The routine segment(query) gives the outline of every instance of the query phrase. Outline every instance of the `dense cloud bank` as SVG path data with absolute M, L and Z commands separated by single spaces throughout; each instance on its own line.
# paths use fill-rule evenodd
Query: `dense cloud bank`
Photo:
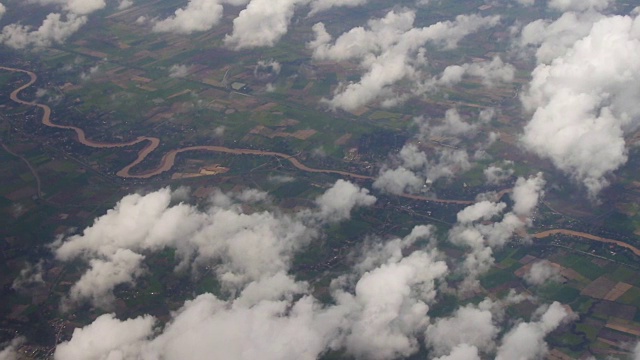
M 449 240 L 461 246 L 469 256 L 451 269 L 438 249 L 433 226 L 416 225 L 407 236 L 388 239 L 370 238 L 354 250 L 352 270 L 333 279 L 329 288 L 331 303 L 324 303 L 313 297 L 313 286 L 290 273 L 291 258 L 310 242 L 320 238 L 325 224 L 348 221 L 354 208 L 372 206 L 376 200 L 367 190 L 340 179 L 316 199 L 314 207 L 291 214 L 274 210 L 246 211 L 247 206 L 271 209 L 269 195 L 255 190 L 213 194 L 205 207 L 197 207 L 184 202 L 189 196 L 185 189 L 171 190 L 167 188 L 143 195 L 127 195 L 112 209 L 79 234 L 59 238 L 51 247 L 58 261 L 85 260 L 88 269 L 72 287 L 64 305 L 71 308 L 84 301 L 108 309 L 113 302 L 113 287 L 121 283 L 135 288 L 135 280 L 145 276 L 144 256 L 168 247 L 176 249 L 176 271 L 215 268 L 213 275 L 230 294 L 225 299 L 206 292 L 184 302 L 166 322 L 149 315 L 120 320 L 113 312 L 101 315 L 90 324 L 74 331 L 71 339 L 57 345 L 55 359 L 160 359 L 206 359 L 211 358 L 252 359 L 258 357 L 269 359 L 315 359 L 328 351 L 343 351 L 357 358 L 376 359 L 402 358 L 416 353 L 424 343 L 432 356 L 443 359 L 476 358 L 492 354 L 506 359 L 527 340 L 528 358 L 534 359 L 546 352 L 544 336 L 572 317 L 559 303 L 541 307 L 530 321 L 511 326 L 504 319 L 504 307 L 528 298 L 512 293 L 500 300 L 486 299 L 478 305 L 468 304 L 457 309 L 450 316 L 432 319 L 429 312 L 447 286 L 447 277 L 454 272 L 462 272 L 466 279 L 458 286 L 472 289 L 475 280 L 488 268 L 469 265 L 469 257 L 475 258 L 505 244 L 518 228 L 525 227 L 539 200 L 544 182 L 540 176 L 518 179 L 513 192 L 514 205 L 508 213 L 506 203 L 482 201 L 459 211 L 457 225 L 450 231 Z M 19 344 L 17 340 L 3 352 L 11 355 Z M 482 220 L 496 220 L 491 226 Z
M 330 189 L 317 199 L 318 209 L 293 215 L 267 211 L 245 213 L 240 205 L 269 201 L 267 194 L 254 190 L 228 194 L 218 192 L 212 197 L 210 206 L 204 211 L 175 199 L 179 194 L 166 188 L 143 196 L 135 194 L 124 197 L 116 207 L 97 219 L 92 226 L 84 230 L 81 234 L 60 238 L 52 245 L 57 259 L 63 261 L 82 259 L 89 264 L 89 270 L 73 285 L 68 299 L 72 303 L 88 301 L 97 306 L 108 308 L 113 301 L 112 289 L 119 284 L 134 284 L 136 279 L 145 273 L 144 254 L 168 248 L 175 248 L 179 269 L 191 269 L 194 273 L 207 266 L 216 265 L 215 271 L 225 289 L 236 290 L 248 284 L 286 271 L 294 253 L 304 247 L 317 235 L 318 227 L 324 222 L 335 222 L 348 219 L 352 209 L 361 206 L 370 206 L 377 200 L 366 191 L 346 181 L 339 180 Z

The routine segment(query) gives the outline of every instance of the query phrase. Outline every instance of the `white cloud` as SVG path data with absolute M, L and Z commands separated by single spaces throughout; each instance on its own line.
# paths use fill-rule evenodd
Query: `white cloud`
M 403 79 L 419 80 L 422 76 L 415 64 L 423 63 L 425 44 L 432 43 L 444 48 L 454 48 L 463 37 L 482 28 L 493 26 L 499 22 L 499 17 L 483 17 L 475 15 L 460 15 L 453 21 L 445 21 L 421 28 L 414 28 L 415 12 L 408 10 L 390 11 L 384 18 L 368 20 L 367 27 L 356 27 L 342 34 L 331 44 L 332 37 L 327 32 L 323 23 L 319 23 L 313 26 L 315 39 L 307 44 L 313 52 L 313 57 L 318 60 L 331 60 L 340 61 L 349 59 L 358 60 L 365 73 L 358 82 L 340 85 L 335 92 L 333 98 L 325 102 L 333 109 L 354 110 L 380 98 L 392 99 L 390 104 L 399 99 L 393 92 L 392 85 Z
M 43 274 L 43 262 L 42 260 L 37 263 L 38 264 L 32 265 L 29 263 L 26 264 L 25 268 L 21 270 L 18 276 L 13 282 L 11 288 L 18 291 L 25 291 L 35 286 L 44 285 Z
M 423 118 L 416 119 L 416 123 L 419 125 L 421 138 L 425 140 L 431 137 L 444 137 L 467 136 L 471 136 L 476 135 L 478 127 L 477 123 L 474 124 L 464 121 L 459 113 L 456 109 L 449 109 L 445 112 L 445 116 L 442 124 L 433 126 L 430 122 Z
M 493 350 L 494 342 L 500 330 L 494 322 L 494 318 L 490 309 L 482 308 L 472 305 L 458 308 L 451 317 L 438 319 L 434 324 L 428 327 L 425 337 L 427 343 L 437 355 L 452 354 L 462 350 L 456 350 L 462 344 L 466 345 L 467 351 L 471 351 L 471 348 L 475 349 L 476 357 L 479 349 L 486 353 Z
M 169 77 L 174 78 L 182 78 L 188 75 L 188 74 L 190 67 L 186 65 L 180 64 L 173 64 L 169 69 Z
M 438 258 L 439 254 L 435 251 L 415 251 L 407 256 L 402 256 L 402 250 L 420 238 L 430 236 L 432 230 L 427 227 L 417 227 L 404 239 L 394 240 L 383 248 L 374 247 L 372 253 L 365 255 L 362 263 L 356 267 L 365 272 L 357 282 L 353 294 L 340 290 L 334 293 L 338 308 L 348 308 L 346 319 L 350 324 L 344 342 L 347 352 L 359 358 L 376 359 L 389 359 L 411 355 L 419 349 L 418 335 L 425 330 L 428 323 L 427 312 L 436 295 L 436 282 L 449 272 L 446 263 Z
M 478 354 L 478 350 L 476 347 L 465 344 L 462 344 L 457 346 L 453 349 L 449 355 L 445 355 L 437 358 L 434 360 L 481 360 Z
M 322 12 L 334 7 L 355 7 L 360 6 L 366 4 L 368 0 L 312 0 L 310 4 L 311 10 L 309 13 L 309 17 L 317 13 Z
M 532 120 L 526 125 L 521 140 L 526 148 L 543 157 L 551 159 L 557 167 L 584 185 L 592 197 L 596 196 L 602 188 L 608 185 L 607 176 L 627 161 L 627 151 L 624 136 L 640 126 L 640 106 L 636 100 L 640 92 L 634 85 L 640 80 L 640 64 L 634 60 L 640 56 L 640 36 L 638 19 L 625 16 L 613 16 L 596 22 L 587 36 L 577 41 L 566 53 L 547 64 L 540 64 L 534 71 L 530 85 L 522 100 L 526 110 L 533 112 Z
M 538 173 L 535 177 L 531 177 L 527 179 L 521 178 L 518 179 L 513 189 L 512 195 L 511 195 L 514 202 L 513 210 L 516 215 L 521 216 L 529 217 L 534 209 L 537 205 L 541 196 L 543 196 L 543 189 L 545 182 L 542 173 Z
M 218 0 L 189 0 L 186 7 L 177 9 L 173 15 L 165 19 L 156 22 L 153 27 L 153 31 L 160 32 L 169 32 L 181 34 L 190 34 L 194 32 L 200 32 L 209 30 L 220 21 L 223 11 L 223 7 Z
M 398 167 L 394 169 L 382 169 L 379 175 L 374 182 L 372 187 L 393 194 L 401 194 L 409 191 L 410 193 L 419 191 L 425 183 L 425 181 L 419 177 L 413 172 L 403 167 Z
M 355 207 L 366 206 L 371 206 L 377 200 L 374 196 L 367 194 L 370 192 L 366 189 L 362 189 L 355 185 L 347 181 L 342 180 L 338 180 L 333 186 L 322 195 L 315 200 L 320 209 L 319 217 L 331 221 L 341 221 L 349 218 L 351 212 Z
M 52 4 L 58 5 L 64 10 L 72 13 L 78 15 L 87 15 L 99 10 L 103 9 L 107 6 L 105 0 L 28 0 L 27 2 L 35 3 L 43 5 L 47 5 Z
M 130 7 L 134 4 L 133 0 L 120 0 L 119 4 L 118 5 L 118 10 L 122 10 L 126 9 Z
M 572 47 L 575 42 L 588 34 L 594 23 L 605 17 L 597 12 L 589 11 L 587 12 L 565 12 L 558 19 L 551 21 L 542 19 L 536 20 L 528 24 L 522 29 L 517 45 L 521 48 L 525 49 L 530 48 L 535 48 L 535 55 L 538 63 L 550 63 L 556 58 L 562 56 Z M 529 55 L 525 52 L 523 56 L 527 57 Z
M 532 285 L 542 285 L 548 282 L 556 282 L 561 280 L 560 272 L 559 269 L 553 266 L 547 261 L 538 261 L 533 264 L 529 270 L 524 276 L 526 282 Z
M 233 22 L 233 29 L 232 34 L 226 36 L 224 40 L 226 45 L 237 50 L 242 49 L 269 46 L 273 46 L 288 30 L 289 24 L 294 14 L 294 10 L 297 5 L 305 3 L 308 0 L 252 0 Z
M 106 308 L 113 302 L 112 289 L 119 284 L 134 284 L 135 280 L 144 273 L 144 252 L 157 251 L 166 247 L 175 248 L 180 268 L 191 268 L 195 273 L 202 267 L 215 265 L 215 273 L 226 290 L 238 290 L 250 283 L 272 276 L 288 269 L 293 254 L 307 244 L 317 233 L 316 227 L 325 221 L 339 221 L 349 218 L 351 210 L 357 207 L 372 205 L 376 200 L 367 191 L 340 179 L 316 200 L 318 210 L 302 212 L 296 217 L 269 211 L 243 213 L 241 203 L 253 203 L 269 201 L 266 193 L 254 190 L 228 194 L 218 192 L 213 195 L 211 205 L 205 210 L 177 201 L 186 196 L 179 190 L 173 192 L 167 188 L 143 196 L 137 194 L 125 196 L 115 207 L 99 218 L 80 234 L 58 239 L 52 246 L 57 258 L 63 262 L 79 258 L 89 263 L 89 268 L 72 287 L 69 298 L 71 304 L 88 300 L 95 306 Z
M 94 360 L 109 359 L 132 359 L 139 353 L 144 342 L 153 334 L 154 318 L 147 315 L 128 320 L 120 321 L 112 314 L 106 314 L 100 316 L 92 323 L 83 328 L 74 329 L 71 340 L 58 345 L 54 354 L 55 360 L 80 359 Z
M 117 285 L 122 284 L 134 284 L 134 280 L 144 272 L 141 267 L 144 256 L 131 251 L 127 249 L 117 249 L 114 254 L 105 259 L 93 259 L 89 261 L 89 268 L 72 287 L 69 294 L 69 300 L 73 303 L 88 301 L 95 306 L 103 308 L 110 308 L 115 300 L 111 290 Z
M 542 307 L 539 311 L 544 311 L 539 320 L 530 322 L 521 323 L 507 333 L 502 339 L 502 343 L 498 349 L 496 360 L 523 360 L 536 359 L 540 358 L 546 354 L 548 350 L 544 337 L 565 321 L 570 320 L 571 317 L 564 307 L 558 302 L 553 302 L 545 311 Z
M 495 203 L 488 201 L 482 201 L 466 207 L 457 214 L 457 222 L 463 224 L 475 222 L 479 220 L 488 220 L 495 216 L 499 215 L 506 207 L 506 203 Z
M 459 271 L 467 276 L 460 286 L 460 291 L 464 292 L 478 287 L 477 278 L 490 269 L 494 262 L 493 249 L 502 247 L 510 240 L 516 231 L 529 225 L 531 221 L 529 217 L 532 213 L 542 193 L 544 182 L 541 173 L 528 179 L 519 178 L 513 190 L 514 194 L 513 198 L 514 202 L 512 211 L 504 214 L 501 220 L 488 224 L 479 222 L 498 216 L 506 206 L 502 203 L 493 203 L 486 200 L 469 206 L 458 213 L 458 223 L 449 231 L 449 240 L 453 243 L 468 249 Z
M 488 184 L 493 185 L 500 185 L 513 176 L 514 170 L 510 168 L 504 169 L 503 167 L 492 165 L 483 170 L 483 172 Z M 505 165 L 512 165 L 512 163 L 510 162 Z
M 6 12 L 6 8 L 1 2 L 0 5 L 0 18 L 2 18 L 2 17 Z
M 34 30 L 29 26 L 17 24 L 12 24 L 5 26 L 0 34 L 0 42 L 12 48 L 21 49 L 28 47 L 44 47 L 49 46 L 55 43 L 62 43 L 70 36 L 79 30 L 87 21 L 86 16 L 79 16 L 72 14 L 68 14 L 64 16 L 58 13 L 50 13 L 46 18 L 38 29 Z
M 282 67 L 280 63 L 272 59 L 268 61 L 260 60 L 256 65 L 254 69 L 254 77 L 261 79 L 268 79 L 277 76 L 280 72 Z
M 534 5 L 535 1 L 536 0 L 517 0 L 515 1 L 521 5 L 526 6 L 530 6 Z
M 604 10 L 611 4 L 611 0 L 549 0 L 548 7 L 552 9 L 558 10 L 563 12 L 568 11 Z
M 18 348 L 24 343 L 25 339 L 21 337 L 17 337 L 10 341 L 9 343 L 1 344 L 0 345 L 0 360 L 18 360 Z
M 105 359 L 118 356 L 125 358 L 206 359 L 214 358 L 235 359 L 315 359 L 329 349 L 343 349 L 350 354 L 375 359 L 384 359 L 412 354 L 418 349 L 418 339 L 428 323 L 428 305 L 434 301 L 436 281 L 446 275 L 447 267 L 436 251 L 415 251 L 406 257 L 401 253 L 418 239 L 431 236 L 430 227 L 418 227 L 404 238 L 391 241 L 396 245 L 386 246 L 389 251 L 374 251 L 371 255 L 364 254 L 364 259 L 378 259 L 360 267 L 365 272 L 353 275 L 353 289 L 348 282 L 332 286 L 335 304 L 324 306 L 307 294 L 308 286 L 283 273 L 261 278 L 245 287 L 237 298 L 224 301 L 211 294 L 203 294 L 185 303 L 162 329 L 152 329 L 156 319 L 146 316 L 120 322 L 111 315 L 104 315 L 83 329 L 77 329 L 70 340 L 59 345 L 55 355 L 56 360 L 76 359 L 80 353 L 85 358 Z
M 490 61 L 477 62 L 459 65 L 452 65 L 447 67 L 443 72 L 437 81 L 440 85 L 450 86 L 461 82 L 465 75 L 480 78 L 483 84 L 488 87 L 492 87 L 498 83 L 505 83 L 513 80 L 515 72 L 515 68 L 510 64 L 504 63 L 500 57 L 496 56 Z
M 444 119 L 437 125 L 433 124 L 435 120 L 422 117 L 418 117 L 414 120 L 419 129 L 418 133 L 410 141 L 405 144 L 397 155 L 391 157 L 389 163 L 383 165 L 378 176 L 374 182 L 373 187 L 394 194 L 400 194 L 405 192 L 414 193 L 429 189 L 431 183 L 441 178 L 448 178 L 469 170 L 472 165 L 468 151 L 459 145 L 463 143 L 462 138 L 474 138 L 478 136 L 480 125 L 487 122 L 492 118 L 494 113 L 493 109 L 480 111 L 477 121 L 473 123 L 464 120 L 456 109 L 450 109 L 445 112 Z M 426 143 L 439 138 L 445 138 L 443 147 L 434 155 L 428 156 L 421 143 Z M 487 145 L 479 143 L 476 149 L 481 153 Z M 494 136 L 491 132 L 488 137 L 490 142 Z

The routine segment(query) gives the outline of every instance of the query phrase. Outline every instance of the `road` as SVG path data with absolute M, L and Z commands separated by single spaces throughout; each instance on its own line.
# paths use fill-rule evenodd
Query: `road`
M 38 198 L 43 199 L 41 185 L 41 180 L 39 176 L 39 175 L 35 169 L 27 159 L 21 155 L 14 152 L 7 146 L 3 143 L 0 143 L 4 150 L 10 154 L 22 160 L 28 167 L 34 177 L 36 181 L 37 187 L 37 194 Z

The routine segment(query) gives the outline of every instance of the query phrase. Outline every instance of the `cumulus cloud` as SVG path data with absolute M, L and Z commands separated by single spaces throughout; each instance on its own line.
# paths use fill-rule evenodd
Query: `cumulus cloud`
M 76 330 L 70 340 L 59 345 L 54 357 L 58 360 L 75 359 L 80 353 L 85 358 L 103 359 L 112 357 L 135 358 L 196 359 L 220 358 L 245 359 L 261 358 L 270 359 L 294 358 L 299 359 L 314 359 L 329 349 L 344 349 L 348 354 L 374 359 L 386 359 L 413 354 L 419 347 L 418 339 L 428 323 L 428 305 L 434 301 L 436 281 L 446 275 L 447 267 L 435 250 L 417 250 L 405 256 L 408 246 L 420 238 L 429 237 L 432 232 L 430 227 L 420 226 L 402 239 L 391 240 L 389 244 L 366 250 L 360 268 L 363 272 L 352 275 L 352 279 L 336 282 L 332 287 L 333 305 L 323 305 L 309 295 L 307 284 L 295 281 L 291 276 L 280 273 L 252 282 L 235 298 L 222 300 L 211 294 L 203 294 L 185 303 L 162 329 L 154 329 L 155 318 L 148 316 L 122 321 L 109 314 L 101 316 L 85 328 Z M 374 257 L 376 261 L 365 261 Z
M 506 203 L 495 203 L 488 201 L 482 201 L 469 206 L 462 210 L 457 214 L 457 219 L 458 223 L 463 224 L 471 223 L 480 220 L 488 220 L 495 216 L 501 214 L 506 207 Z
M 106 4 L 105 0 L 28 0 L 28 2 L 41 4 L 42 5 L 46 5 L 53 4 L 58 5 L 65 11 L 70 12 L 74 14 L 81 15 L 87 15 L 101 9 L 105 8 Z
M 391 157 L 390 161 L 382 166 L 379 174 L 372 187 L 394 194 L 400 194 L 405 192 L 416 193 L 425 190 L 429 190 L 431 183 L 441 178 L 448 178 L 469 170 L 472 165 L 472 160 L 467 149 L 459 146 L 464 138 L 470 139 L 477 138 L 479 126 L 489 121 L 493 115 L 493 110 L 483 110 L 479 112 L 477 122 L 468 122 L 454 109 L 449 109 L 440 123 L 433 119 L 419 117 L 414 120 L 419 131 L 412 139 L 403 146 L 399 153 Z M 433 141 L 443 145 L 435 154 L 429 154 L 422 143 L 428 143 Z M 486 145 L 481 142 L 475 142 L 477 147 L 476 152 L 481 152 Z M 489 134 L 489 139 L 494 135 Z
M 172 65 L 169 69 L 169 77 L 174 78 L 182 78 L 188 75 L 188 74 L 190 67 L 186 65 L 178 64 L 174 64 L 176 65 Z
M 573 45 L 578 40 L 587 35 L 595 22 L 605 17 L 598 12 L 588 11 L 586 12 L 565 12 L 557 19 L 553 21 L 542 19 L 536 20 L 523 27 L 517 45 L 522 49 L 535 49 L 535 56 L 538 63 L 550 63 L 556 58 L 565 54 Z
M 6 12 L 6 8 L 1 2 L 0 5 L 0 18 L 2 18 L 2 17 Z
M 5 26 L 0 34 L 0 42 L 10 47 L 17 49 L 21 49 L 29 47 L 45 47 L 57 43 L 62 43 L 69 37 L 79 30 L 87 21 L 87 17 L 72 14 L 62 15 L 58 13 L 50 13 L 46 18 L 38 29 L 33 30 L 31 26 L 16 24 L 12 24 Z
M 532 285 L 542 285 L 548 282 L 556 282 L 561 280 L 561 277 L 559 269 L 553 266 L 547 261 L 539 261 L 534 263 L 524 277 L 526 282 Z
M 4 344 L 0 344 L 0 360 L 18 360 L 18 348 L 24 343 L 25 339 L 21 337 L 17 337 L 12 340 L 8 343 Z
M 608 184 L 607 176 L 627 162 L 627 150 L 624 136 L 637 129 L 640 124 L 640 107 L 636 100 L 639 91 L 634 85 L 640 78 L 640 66 L 634 59 L 640 55 L 640 35 L 637 17 L 621 16 L 612 16 L 597 21 L 586 36 L 575 42 L 565 54 L 556 58 L 549 64 L 541 64 L 534 70 L 530 84 L 522 99 L 525 109 L 533 113 L 532 119 L 525 127 L 521 140 L 525 147 L 540 156 L 551 159 L 557 167 L 584 185 L 593 198 Z
M 457 346 L 453 349 L 449 355 L 446 355 L 436 358 L 436 360 L 479 360 L 480 358 L 478 354 L 478 350 L 476 347 L 465 344 L 462 344 Z
M 317 13 L 322 12 L 334 7 L 355 7 L 363 5 L 367 3 L 367 0 L 312 0 L 310 4 L 311 9 L 309 13 L 309 17 Z
M 347 181 L 342 180 L 338 180 L 333 186 L 322 195 L 315 200 L 320 209 L 319 217 L 331 221 L 341 221 L 349 218 L 352 210 L 356 207 L 363 206 L 370 206 L 374 204 L 376 200 L 375 196 L 369 195 L 368 189 L 363 189 Z
M 432 348 L 435 353 L 439 355 L 448 354 L 452 356 L 456 353 L 462 351 L 458 348 L 463 344 L 467 348 L 465 353 L 474 349 L 477 358 L 478 351 L 488 352 L 493 350 L 494 343 L 500 329 L 495 322 L 494 317 L 489 308 L 481 304 L 480 306 L 468 305 L 457 309 L 451 317 L 438 319 L 435 323 L 428 328 L 425 335 L 428 346 Z
M 144 272 L 141 266 L 144 256 L 141 255 L 127 249 L 117 249 L 114 254 L 105 260 L 101 259 L 91 259 L 89 262 L 89 268 L 72 287 L 69 294 L 69 300 L 73 303 L 75 303 L 87 300 L 95 306 L 103 308 L 109 308 L 115 300 L 111 290 L 117 285 L 122 284 L 134 284 L 134 280 Z
M 373 187 L 380 190 L 393 194 L 401 194 L 406 192 L 413 193 L 418 192 L 426 182 L 419 177 L 412 171 L 401 166 L 394 169 L 382 168 L 380 174 L 373 183 Z
M 376 200 L 367 191 L 341 179 L 316 200 L 318 208 L 295 216 L 268 211 L 245 213 L 239 204 L 269 201 L 266 193 L 255 190 L 227 194 L 220 192 L 215 193 L 210 207 L 203 211 L 194 206 L 177 201 L 185 196 L 179 190 L 173 191 L 167 188 L 144 195 L 135 194 L 126 196 L 112 209 L 79 234 L 58 239 L 52 246 L 58 260 L 67 261 L 79 258 L 87 262 L 90 267 L 71 288 L 69 299 L 73 303 L 87 301 L 98 307 L 108 307 L 113 300 L 112 289 L 119 284 L 134 284 L 136 279 L 144 273 L 144 253 L 157 251 L 167 247 L 176 249 L 176 255 L 180 262 L 179 268 L 190 268 L 196 272 L 203 266 L 216 265 L 215 271 L 223 286 L 229 290 L 241 289 L 247 284 L 279 273 L 288 269 L 293 254 L 307 244 L 317 233 L 318 220 L 335 222 L 349 218 L 351 211 L 356 207 L 372 205 Z
M 268 79 L 276 76 L 280 73 L 281 69 L 281 64 L 273 59 L 268 61 L 260 60 L 256 65 L 254 69 L 254 76 L 259 79 Z
M 464 76 L 470 76 L 480 78 L 483 84 L 488 87 L 491 87 L 498 83 L 505 83 L 513 80 L 515 72 L 515 68 L 510 64 L 504 63 L 501 58 L 496 56 L 490 62 L 486 61 L 470 63 L 461 65 L 453 65 L 446 67 L 438 80 L 438 84 L 450 86 L 461 82 Z
M 529 217 L 537 205 L 540 198 L 543 194 L 542 190 L 545 184 L 545 181 L 541 172 L 535 176 L 527 179 L 523 178 L 518 179 L 515 185 L 511 196 L 514 202 L 513 212 L 519 216 Z
M 226 36 L 224 40 L 226 45 L 237 50 L 241 49 L 268 46 L 273 46 L 288 30 L 289 24 L 294 14 L 294 10 L 297 5 L 305 3 L 308 0 L 252 0 L 245 9 L 241 11 L 238 17 L 233 20 L 233 30 L 231 34 Z
M 156 22 L 153 27 L 153 31 L 160 32 L 169 32 L 181 34 L 190 34 L 194 32 L 200 32 L 209 30 L 220 21 L 223 11 L 223 7 L 218 0 L 190 0 L 184 8 L 177 9 L 173 15 L 165 19 Z
M 501 215 L 506 207 L 504 203 L 496 203 L 486 200 L 469 206 L 458 213 L 458 223 L 449 231 L 449 240 L 453 243 L 466 248 L 467 252 L 458 270 L 466 276 L 459 288 L 463 293 L 477 287 L 477 278 L 490 269 L 494 262 L 493 249 L 502 247 L 510 240 L 516 231 L 530 225 L 531 221 L 529 217 L 533 212 L 541 195 L 544 184 L 542 174 L 538 174 L 527 179 L 519 177 L 512 192 L 519 194 L 512 197 L 514 201 L 513 210 L 503 214 L 500 220 L 488 224 L 483 221 L 496 218 Z
M 327 32 L 323 23 L 317 23 L 312 27 L 316 38 L 307 45 L 313 52 L 313 57 L 318 60 L 358 60 L 365 72 L 359 81 L 338 86 L 332 99 L 325 101 L 333 109 L 355 110 L 381 97 L 391 98 L 390 104 L 395 103 L 392 86 L 399 81 L 405 79 L 418 79 L 422 77 L 420 71 L 416 65 L 424 62 L 424 47 L 428 42 L 444 48 L 454 48 L 463 37 L 480 29 L 496 25 L 499 21 L 499 17 L 483 17 L 475 15 L 460 15 L 453 21 L 445 21 L 421 28 L 414 28 L 415 12 L 410 10 L 402 10 L 388 12 L 384 18 L 368 20 L 367 27 L 356 27 L 342 34 L 332 43 L 332 36 Z
M 572 317 L 560 303 L 554 302 L 545 309 L 543 308 L 537 310 L 543 313 L 538 321 L 524 322 L 519 324 L 505 335 L 499 348 L 496 356 L 496 360 L 518 360 L 535 359 L 540 358 L 546 354 L 548 350 L 544 337 L 559 326 L 565 321 L 569 321 Z
M 132 282 L 141 272 L 140 267 L 143 258 L 139 253 L 146 251 L 156 251 L 165 247 L 174 247 L 184 267 L 193 266 L 195 271 L 200 266 L 221 262 L 216 268 L 223 284 L 232 288 L 285 269 L 293 252 L 308 241 L 311 235 L 303 224 L 287 216 L 263 212 L 244 214 L 234 199 L 222 194 L 217 195 L 216 202 L 207 212 L 200 212 L 196 208 L 184 203 L 172 204 L 172 192 L 167 188 L 145 195 L 129 195 L 122 199 L 115 208 L 96 220 L 93 226 L 86 229 L 80 234 L 59 241 L 55 246 L 56 258 L 67 261 L 80 257 L 90 262 L 90 269 L 72 289 L 71 298 L 75 301 L 85 297 L 98 307 L 105 304 L 98 299 L 108 299 L 108 293 L 115 285 Z
M 428 303 L 435 298 L 435 280 L 447 274 L 447 265 L 442 261 L 436 261 L 433 253 L 417 251 L 397 262 L 389 262 L 363 275 L 356 285 L 354 295 L 344 293 L 336 295 L 339 306 L 353 307 L 358 310 L 353 318 L 351 329 L 345 340 L 346 349 L 358 358 L 387 359 L 410 355 L 417 351 L 419 345 L 417 340 L 418 332 L 424 330 L 427 320 Z
M 550 0 L 548 4 L 549 8 L 561 11 L 574 11 L 597 10 L 604 10 L 611 4 L 611 0 Z
M 491 165 L 483 170 L 486 179 L 488 184 L 493 185 L 500 185 L 513 176 L 514 171 L 511 167 L 506 169 L 503 167 L 495 165 Z M 509 166 L 513 164 L 512 162 L 506 162 L 506 165 Z
M 120 0 L 119 4 L 118 5 L 118 10 L 122 10 L 126 9 L 130 7 L 134 4 L 133 0 Z
M 155 321 L 153 317 L 147 315 L 132 319 L 121 321 L 115 318 L 114 314 L 106 314 L 100 316 L 92 323 L 83 328 L 74 329 L 71 340 L 58 345 L 54 354 L 54 358 L 63 360 L 81 358 L 91 360 L 118 358 L 124 359 L 133 358 L 139 353 L 144 340 L 151 336 Z
M 43 274 L 43 261 L 39 261 L 37 264 L 33 265 L 29 263 L 26 264 L 25 268 L 21 270 L 17 278 L 13 282 L 11 287 L 15 290 L 20 291 L 24 291 L 35 286 L 44 285 Z

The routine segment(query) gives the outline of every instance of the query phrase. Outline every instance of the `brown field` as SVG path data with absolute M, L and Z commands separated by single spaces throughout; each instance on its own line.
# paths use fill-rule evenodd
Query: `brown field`
M 193 92 L 192 91 L 191 89 L 186 89 L 184 90 L 174 94 L 167 97 L 167 100 L 170 99 L 183 95 Z
M 581 293 L 583 295 L 589 296 L 593 298 L 604 299 L 611 290 L 615 287 L 616 283 L 610 279 L 605 276 L 602 276 L 597 279 L 593 281 L 582 290 Z
M 547 359 L 552 360 L 571 360 L 574 358 L 556 349 L 552 349 L 547 356 Z
M 83 54 L 88 55 L 94 57 L 100 58 L 104 58 L 108 57 L 108 54 L 101 52 L 85 48 L 81 48 L 76 50 L 77 51 Z
M 274 102 L 270 102 L 265 104 L 264 104 L 256 108 L 255 111 L 260 112 L 268 111 L 272 109 L 274 107 L 278 105 L 278 104 Z
M 21 188 L 10 193 L 4 196 L 7 198 L 12 201 L 18 201 L 25 198 L 29 198 L 37 194 L 37 189 L 34 187 L 30 186 L 26 186 L 26 187 Z
M 525 256 L 518 261 L 522 264 L 527 264 L 533 261 L 539 259 L 536 257 L 531 255 L 527 255 Z
M 298 120 L 287 118 L 289 119 L 283 119 L 279 124 L 279 126 L 285 126 L 285 127 L 298 125 L 299 123 L 299 121 Z
M 605 300 L 614 301 L 616 300 L 634 286 L 631 285 L 626 283 L 620 282 L 618 282 L 614 287 L 614 288 L 609 291 L 604 298 Z
M 614 318 L 609 320 L 609 322 L 604 326 L 608 328 L 636 336 L 640 336 L 640 325 L 621 319 Z
M 348 133 L 343 135 L 336 140 L 334 142 L 335 145 L 343 145 L 345 144 L 351 139 L 352 135 L 351 133 Z
M 300 130 L 296 131 L 293 133 L 279 133 L 281 132 L 276 133 L 276 136 L 288 137 L 292 137 L 296 138 L 300 140 L 306 140 L 317 133 L 317 131 L 312 129 L 309 129 L 305 130 Z
M 354 114 L 352 115 L 358 116 L 358 117 L 363 115 L 370 110 L 368 107 L 364 106 L 365 107 L 361 107 L 361 108 L 349 111 L 349 113 Z
M 610 301 L 603 300 L 596 304 L 593 308 L 593 312 L 599 317 L 604 318 L 613 317 L 623 319 L 632 319 L 636 316 L 637 308 L 631 305 L 626 305 Z

